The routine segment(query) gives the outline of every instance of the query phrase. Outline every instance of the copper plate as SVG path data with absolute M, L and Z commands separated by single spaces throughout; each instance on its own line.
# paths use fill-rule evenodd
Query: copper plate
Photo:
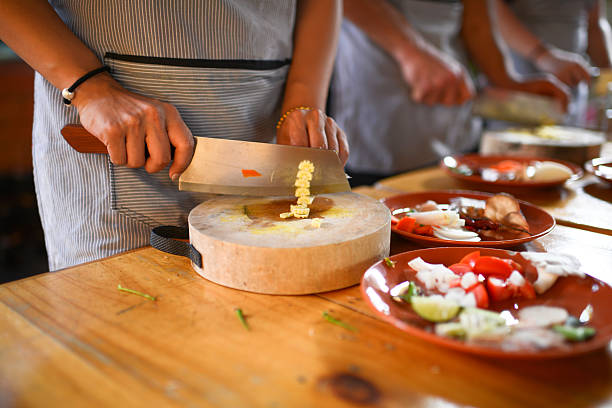
M 405 232 L 397 229 L 393 224 L 391 228 L 392 231 L 410 240 L 426 246 L 472 246 L 477 245 L 481 247 L 509 248 L 537 239 L 551 232 L 555 225 L 555 221 L 553 217 L 545 211 L 533 205 L 523 201 L 518 200 L 521 210 L 529 225 L 531 236 L 522 238 L 503 240 L 481 241 L 477 243 L 463 241 L 447 240 Z M 428 200 L 432 200 L 440 204 L 448 204 L 451 198 L 458 197 L 464 197 L 476 199 L 485 200 L 494 195 L 480 192 L 457 190 L 450 190 L 448 191 L 432 191 L 417 193 L 411 193 L 393 196 L 383 200 L 383 202 L 391 211 L 402 208 L 413 207 Z
M 572 170 L 572 175 L 569 180 L 576 180 L 583 176 L 583 172 L 581 168 L 575 164 L 562 160 L 540 157 L 524 157 L 497 155 L 490 155 L 469 154 L 465 155 L 448 156 L 443 159 L 440 164 L 441 168 L 451 177 L 467 182 L 505 187 L 537 189 L 555 187 L 563 185 L 568 180 L 549 181 L 524 181 L 502 180 L 493 181 L 484 179 L 479 175 L 472 175 L 470 176 L 459 173 L 453 169 L 465 164 L 470 167 L 483 168 L 491 166 L 503 160 L 511 160 L 526 164 L 536 161 L 552 161 L 566 166 Z
M 415 280 L 416 273 L 406 263 L 419 256 L 428 263 L 441 263 L 447 265 L 457 262 L 466 254 L 475 250 L 480 250 L 481 254 L 515 259 L 525 267 L 526 262 L 515 252 L 497 249 L 489 249 L 473 247 L 444 247 L 417 250 L 401 253 L 391 257 L 396 264 L 394 268 L 390 268 L 383 262 L 379 262 L 370 267 L 363 276 L 361 284 L 362 295 L 372 310 L 385 321 L 410 334 L 430 342 L 438 346 L 447 347 L 460 351 L 484 356 L 501 358 L 542 359 L 568 357 L 594 351 L 607 346 L 612 338 L 612 293 L 612 288 L 607 284 L 588 276 L 582 278 L 574 276 L 561 278 L 545 293 L 532 300 L 516 299 L 492 304 L 489 309 L 497 311 L 510 310 L 513 314 L 522 307 L 537 305 L 545 305 L 563 307 L 573 316 L 579 316 L 582 310 L 589 304 L 593 306 L 593 314 L 589 326 L 594 327 L 597 331 L 595 336 L 587 341 L 574 343 L 566 342 L 560 347 L 537 350 L 533 349 L 525 349 L 505 350 L 497 345 L 475 344 L 436 335 L 433 331 L 434 324 L 426 321 L 415 314 L 410 306 L 393 300 L 389 293 L 390 288 L 407 280 Z

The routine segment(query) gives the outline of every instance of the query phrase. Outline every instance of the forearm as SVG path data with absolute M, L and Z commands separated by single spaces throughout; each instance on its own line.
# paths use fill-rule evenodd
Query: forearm
M 408 59 L 421 47 L 425 46 L 425 41 L 418 32 L 412 29 L 404 16 L 394 7 L 385 0 L 344 0 L 344 16 L 368 35 L 373 42 L 400 63 Z
M 56 87 L 60 89 L 67 88 L 77 79 L 89 71 L 102 65 L 93 52 L 70 31 L 57 15 L 46 0 L 0 0 L 0 38 L 14 51 L 34 69 L 40 73 Z
M 508 46 L 511 49 L 524 58 L 530 59 L 538 54 L 536 53 L 545 51 L 539 38 L 530 32 L 520 21 L 504 0 L 495 0 L 495 15 L 497 24 L 501 38 Z
M 341 2 L 334 0 L 299 0 L 294 33 L 294 49 L 291 67 L 289 71 L 282 108 L 283 112 L 295 107 L 304 105 L 325 111 L 327 94 L 334 61 L 341 18 Z
M 606 17 L 606 6 L 605 2 L 600 0 L 589 13 L 588 44 L 587 52 L 593 64 L 598 67 L 609 68 L 612 66 L 612 38 L 610 25 Z
M 496 39 L 499 35 L 492 25 L 491 18 L 494 22 L 497 18 L 495 3 L 485 0 L 463 0 L 464 7 L 461 36 L 468 52 L 476 64 L 487 77 L 492 84 L 502 87 L 512 87 L 518 82 L 514 72 L 513 72 L 506 66 L 505 57 L 503 52 L 504 44 L 500 39 Z

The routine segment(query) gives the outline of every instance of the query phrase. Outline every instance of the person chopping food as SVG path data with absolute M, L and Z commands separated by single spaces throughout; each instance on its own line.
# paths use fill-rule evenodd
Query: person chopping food
M 547 78 L 541 77 L 519 80 L 506 71 L 503 56 L 492 36 L 487 3 L 483 0 L 447 1 L 425 0 L 387 0 L 376 2 L 365 0 L 344 0 L 344 15 L 332 85 L 331 112 L 350 138 L 351 156 L 347 166 L 353 185 L 370 184 L 382 178 L 434 163 L 447 154 L 475 150 L 479 140 L 481 124 L 472 114 L 472 99 L 475 95 L 474 83 L 469 71 L 468 53 L 491 82 L 501 87 L 554 96 L 566 101 L 565 91 Z
M 520 75 L 530 75 L 538 73 L 550 73 L 572 89 L 572 97 L 567 124 L 584 125 L 586 121 L 588 87 L 594 67 L 601 68 L 610 68 L 612 61 L 612 41 L 610 25 L 606 18 L 606 3 L 602 0 L 569 0 L 561 2 L 547 0 L 496 0 L 496 13 L 501 36 L 508 45 L 513 66 Z
M 192 1 L 177 4 L 139 0 L 130 3 L 86 2 L 71 0 L 4 1 L 0 6 L 0 38 L 36 70 L 33 139 L 34 178 L 42 224 L 44 230 L 50 270 L 56 270 L 148 244 L 151 227 L 162 224 L 184 224 L 191 200 L 172 183 L 190 163 L 194 147 L 192 134 L 233 139 L 287 144 L 334 149 L 345 163 L 349 153 L 344 132 L 324 112 L 341 11 L 338 1 L 311 0 L 254 2 L 234 0 Z M 110 156 L 76 153 L 59 134 L 65 124 L 80 123 L 106 145 Z

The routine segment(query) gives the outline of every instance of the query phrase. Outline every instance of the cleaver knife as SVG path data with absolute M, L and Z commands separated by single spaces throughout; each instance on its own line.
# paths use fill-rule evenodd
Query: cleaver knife
M 299 163 L 303 160 L 310 160 L 315 168 L 311 182 L 310 190 L 312 195 L 350 191 L 350 187 L 340 159 L 334 151 L 322 149 L 212 138 L 196 136 L 194 154 L 191 162 L 179 179 L 178 186 L 179 190 L 217 194 L 255 196 L 293 196 L 295 191 L 295 182 Z M 102 142 L 79 125 L 67 125 L 60 132 L 72 148 L 81 153 L 92 153 L 107 154 L 107 148 Z

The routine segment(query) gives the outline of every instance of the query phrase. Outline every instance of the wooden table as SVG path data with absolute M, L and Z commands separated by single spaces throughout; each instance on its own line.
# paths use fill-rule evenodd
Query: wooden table
M 358 287 L 310 296 L 270 296 L 247 293 L 221 287 L 197 276 L 184 258 L 166 255 L 149 247 L 58 272 L 44 274 L 0 286 L 0 406 L 146 406 L 301 407 L 326 406 L 443 407 L 462 405 L 485 407 L 562 407 L 609 406 L 612 402 L 612 349 L 606 349 L 575 358 L 549 361 L 511 361 L 482 358 L 441 348 L 411 336 L 377 319 L 361 298 Z M 586 269 L 608 282 L 612 282 L 612 236 L 579 228 L 560 225 L 550 234 L 519 249 L 558 251 L 580 255 Z M 423 173 L 438 181 L 435 168 L 390 181 L 394 188 L 406 190 L 423 183 Z M 118 284 L 156 296 L 155 302 L 116 290 Z M 329 323 L 321 316 L 324 311 L 357 329 L 353 332 Z M 392 253 L 416 248 L 408 242 L 393 236 Z M 393 193 L 386 189 L 362 188 L 356 191 L 379 197 Z M 234 313 L 237 307 L 244 311 L 250 330 L 244 328 Z

